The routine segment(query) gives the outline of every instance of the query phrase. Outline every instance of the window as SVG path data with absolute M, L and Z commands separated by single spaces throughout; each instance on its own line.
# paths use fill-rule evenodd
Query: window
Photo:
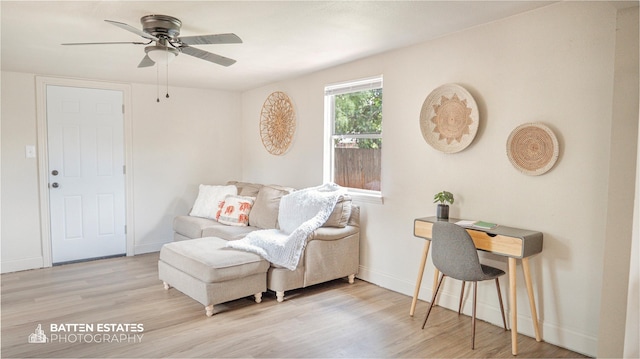
M 325 86 L 325 162 L 324 173 L 325 181 L 331 181 L 348 188 L 354 194 L 358 194 L 377 196 L 381 196 L 381 162 L 382 140 L 382 76 L 372 78 Z

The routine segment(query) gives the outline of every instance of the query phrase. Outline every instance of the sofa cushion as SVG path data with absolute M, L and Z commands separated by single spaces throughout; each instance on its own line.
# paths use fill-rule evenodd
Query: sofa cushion
M 211 219 L 189 216 L 178 216 L 174 218 L 173 224 L 173 228 L 175 232 L 189 238 L 199 238 L 203 237 L 203 232 L 206 228 L 213 227 L 228 227 Z
M 265 273 L 270 266 L 268 262 L 255 254 L 226 248 L 226 241 L 219 238 L 207 237 L 184 241 L 168 243 L 163 246 L 160 252 L 160 260 L 206 283 L 220 282 L 245 277 L 259 273 Z
M 259 191 L 252 209 L 249 215 L 249 222 L 251 226 L 267 229 L 274 229 L 278 228 L 277 224 L 280 201 L 283 196 L 291 192 L 291 189 L 274 186 L 263 186 Z
M 352 210 L 352 198 L 347 194 L 343 194 L 338 200 L 331 215 L 323 225 L 323 227 L 334 227 L 343 228 L 347 226 Z
M 259 230 L 259 228 L 251 226 L 230 226 L 221 224 L 218 226 L 212 226 L 202 229 L 202 237 L 218 237 L 227 240 L 237 240 L 245 237 L 249 233 L 256 230 Z
M 221 223 L 232 226 L 247 226 L 249 222 L 249 214 L 254 203 L 255 197 L 251 197 L 234 195 L 227 195 L 225 198 L 218 216 L 217 220 Z
M 215 219 L 218 209 L 219 203 L 228 195 L 233 195 L 237 194 L 237 187 L 231 185 L 221 186 L 200 184 L 198 196 L 189 215 L 191 216 Z
M 230 185 L 235 185 L 237 188 L 237 194 L 243 196 L 256 197 L 262 185 L 253 183 L 233 181 L 228 181 L 227 184 Z

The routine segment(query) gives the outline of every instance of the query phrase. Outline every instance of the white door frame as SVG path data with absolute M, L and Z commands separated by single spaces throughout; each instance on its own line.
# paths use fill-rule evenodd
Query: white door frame
M 126 241 L 126 256 L 134 256 L 133 184 L 132 137 L 131 94 L 130 84 L 104 82 L 84 80 L 36 76 L 36 102 L 38 162 L 38 168 L 41 232 L 43 267 L 52 267 L 52 252 L 51 247 L 49 193 L 48 142 L 47 144 L 48 135 L 46 111 L 46 87 L 49 85 L 98 89 L 114 90 L 123 92 L 124 116 L 124 162 L 126 167 L 125 180 Z

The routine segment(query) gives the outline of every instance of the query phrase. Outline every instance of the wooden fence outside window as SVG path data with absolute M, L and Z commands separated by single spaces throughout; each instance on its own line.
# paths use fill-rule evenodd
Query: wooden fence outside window
M 380 191 L 381 163 L 381 149 L 342 148 L 335 148 L 334 151 L 335 160 L 334 165 L 334 182 L 341 186 L 345 187 L 363 189 L 376 191 Z

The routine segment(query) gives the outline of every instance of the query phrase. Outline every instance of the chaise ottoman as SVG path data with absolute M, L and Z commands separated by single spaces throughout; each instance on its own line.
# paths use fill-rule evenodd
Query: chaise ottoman
M 204 305 L 207 316 L 213 316 L 213 305 L 245 297 L 253 294 L 257 303 L 261 302 L 262 292 L 266 291 L 267 275 L 270 263 L 258 255 L 225 247 L 227 240 L 215 237 L 206 237 L 164 244 L 161 249 L 158 265 L 159 277 L 163 282 L 166 290 L 173 287 Z

